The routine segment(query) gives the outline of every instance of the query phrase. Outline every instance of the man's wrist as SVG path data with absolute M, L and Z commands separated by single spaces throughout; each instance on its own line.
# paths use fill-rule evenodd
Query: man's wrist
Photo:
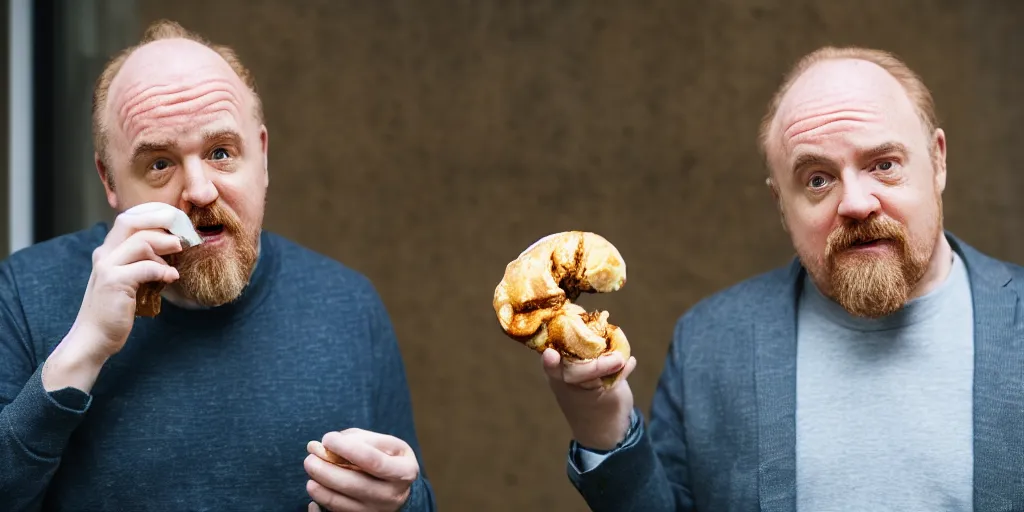
M 596 439 L 581 439 L 577 438 L 576 442 L 579 447 L 587 451 L 598 454 L 605 454 L 616 450 L 626 442 L 637 428 L 639 423 L 639 419 L 634 409 L 631 408 L 623 421 L 624 427 L 618 430 L 622 434 L 606 440 Z
M 621 450 L 630 448 L 638 442 L 642 433 L 641 428 L 641 417 L 634 409 L 630 415 L 631 424 L 624 438 L 610 450 L 605 450 L 587 447 L 576 441 L 570 447 L 570 463 L 578 473 L 582 474 L 593 470 L 600 466 L 605 460 Z
M 78 389 L 86 393 L 90 392 L 104 364 L 107 359 L 78 350 L 73 343 L 68 343 L 70 333 L 54 350 L 46 360 L 42 369 L 41 380 L 45 391 L 51 392 L 70 387 Z

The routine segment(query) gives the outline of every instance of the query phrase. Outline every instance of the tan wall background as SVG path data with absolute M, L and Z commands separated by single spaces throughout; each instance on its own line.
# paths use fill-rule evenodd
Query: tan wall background
M 364 1 L 140 0 L 140 27 L 159 17 L 171 17 L 219 42 L 235 46 L 257 75 L 269 118 L 271 190 L 267 227 L 365 272 L 377 284 L 392 313 L 408 366 L 420 437 L 441 510 L 586 510 L 564 475 L 568 431 L 542 379 L 537 356 L 500 335 L 489 301 L 506 263 L 534 240 L 550 232 L 575 228 L 600 232 L 618 245 L 629 265 L 629 284 L 614 296 L 594 297 L 585 304 L 608 308 L 630 338 L 640 365 L 632 381 L 640 407 L 647 410 L 675 319 L 701 297 L 748 276 L 786 262 L 792 253 L 764 186 L 754 141 L 758 118 L 785 68 L 801 55 L 825 43 L 872 45 L 897 52 L 921 73 L 934 92 L 949 139 L 947 226 L 989 254 L 1024 263 L 1019 152 L 1023 144 L 1024 103 L 1019 99 L 1024 73 L 1024 2 L 930 0 L 827 2 L 784 0 L 566 2 Z

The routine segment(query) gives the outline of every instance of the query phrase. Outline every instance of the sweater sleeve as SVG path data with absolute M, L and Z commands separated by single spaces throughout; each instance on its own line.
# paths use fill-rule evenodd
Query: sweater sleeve
M 34 511 L 40 508 L 47 488 L 60 463 L 62 454 L 69 441 L 71 434 L 80 423 L 91 402 L 91 396 L 72 387 L 46 393 L 41 382 L 42 364 L 36 362 L 34 346 L 22 310 L 16 281 L 9 262 L 0 265 L 0 461 L 0 495 L 4 496 L 10 511 Z
M 420 475 L 412 485 L 409 497 L 401 511 L 406 512 L 436 511 L 434 492 L 425 472 L 422 454 L 415 429 L 411 400 L 404 365 L 392 324 L 381 298 L 371 286 L 371 293 L 373 340 L 372 338 L 375 369 L 375 397 L 374 424 L 377 432 L 394 436 L 408 443 L 415 453 L 420 469 Z

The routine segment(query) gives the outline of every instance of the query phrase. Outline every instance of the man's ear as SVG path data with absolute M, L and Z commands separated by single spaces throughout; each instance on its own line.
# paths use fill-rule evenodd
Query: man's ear
M 269 141 L 269 135 L 268 130 L 265 125 L 261 125 L 260 132 L 260 144 L 264 166 L 265 174 L 265 186 L 269 185 L 269 168 L 268 163 Z
M 770 176 L 766 178 L 765 182 L 771 192 L 773 200 L 776 205 L 784 231 L 788 233 L 788 227 L 786 221 L 784 208 L 778 188 Z
M 114 184 L 110 170 L 103 161 L 98 152 L 94 152 L 94 160 L 96 169 L 104 188 L 108 203 L 113 210 L 118 210 L 118 205 L 117 196 L 114 189 Z
M 770 176 L 765 179 L 765 185 L 769 188 L 772 195 L 774 201 L 777 203 L 779 202 L 780 198 L 778 191 L 771 177 Z
M 935 171 L 935 181 L 936 187 L 939 193 L 943 193 L 946 183 L 946 137 L 942 128 L 937 128 L 933 134 L 932 143 L 932 160 Z

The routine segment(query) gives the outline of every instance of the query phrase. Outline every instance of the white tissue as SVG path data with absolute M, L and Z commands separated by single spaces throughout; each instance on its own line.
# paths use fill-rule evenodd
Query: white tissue
M 203 243 L 203 239 L 196 231 L 191 221 L 186 213 L 175 207 L 166 203 L 158 202 L 148 202 L 133 207 L 125 211 L 124 214 L 137 214 L 163 210 L 171 212 L 171 219 L 170 223 L 162 226 L 172 234 L 179 237 L 187 243 L 189 247 L 197 246 Z

